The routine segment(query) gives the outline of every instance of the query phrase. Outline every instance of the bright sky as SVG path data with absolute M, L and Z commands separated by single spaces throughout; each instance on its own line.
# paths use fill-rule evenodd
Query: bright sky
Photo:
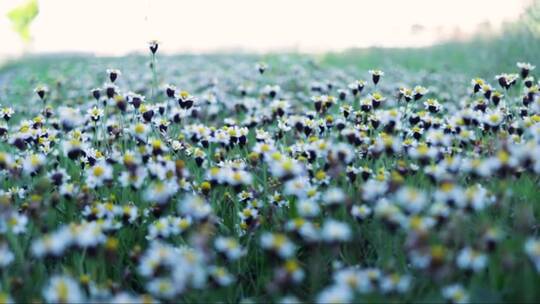
M 312 52 L 369 46 L 423 46 L 454 36 L 457 27 L 465 35 L 475 31 L 481 23 L 488 22 L 496 29 L 504 21 L 515 20 L 531 0 L 203 0 L 39 0 L 40 13 L 32 25 L 33 42 L 26 50 L 33 52 L 79 51 L 118 55 L 136 51 L 145 51 L 147 40 L 156 39 L 162 42 L 161 50 L 166 52 L 189 51 L 211 51 L 241 49 L 252 51 L 293 50 Z M 18 38 L 12 31 L 5 15 L 8 9 L 24 0 L 0 0 L 0 55 L 20 53 L 24 49 Z M 412 31 L 419 26 L 424 30 Z

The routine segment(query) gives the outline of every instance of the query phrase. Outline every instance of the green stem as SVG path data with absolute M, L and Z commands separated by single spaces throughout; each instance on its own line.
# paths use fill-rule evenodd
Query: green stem
M 152 75 L 153 79 L 152 94 L 152 99 L 155 99 L 156 96 L 155 95 L 157 92 L 157 82 L 156 63 L 156 57 L 154 53 L 152 53 Z

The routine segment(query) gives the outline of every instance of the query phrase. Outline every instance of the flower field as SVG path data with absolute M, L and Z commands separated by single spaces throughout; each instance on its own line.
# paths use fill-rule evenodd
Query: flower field
M 497 71 L 480 78 L 452 72 L 413 71 L 401 68 L 363 69 L 345 65 L 325 65 L 307 56 L 281 55 L 263 57 L 246 55 L 160 56 L 158 44 L 150 44 L 149 56 L 116 58 L 73 57 L 29 58 L 26 63 L 9 65 L 0 71 L 0 303 L 23 302 L 77 303 L 216 302 L 348 303 L 353 302 L 535 302 L 540 300 L 540 241 L 538 221 L 540 214 L 540 94 L 534 63 L 516 62 L 512 69 Z

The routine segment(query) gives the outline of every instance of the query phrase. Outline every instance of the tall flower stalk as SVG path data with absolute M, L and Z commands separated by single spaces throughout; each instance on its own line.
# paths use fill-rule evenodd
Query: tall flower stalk
M 159 45 L 157 41 L 154 40 L 149 42 L 149 48 L 151 52 L 151 59 L 152 79 L 153 79 L 152 90 L 151 94 L 153 100 L 155 97 L 155 95 L 157 91 L 157 82 L 156 61 L 156 55 Z

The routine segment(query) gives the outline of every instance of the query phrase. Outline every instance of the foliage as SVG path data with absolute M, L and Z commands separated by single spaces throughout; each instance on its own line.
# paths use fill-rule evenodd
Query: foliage
M 29 42 L 31 39 L 30 26 L 32 22 L 37 16 L 39 12 L 38 0 L 27 0 L 27 1 L 16 7 L 10 11 L 7 15 L 12 24 L 13 28 L 19 35 L 24 42 Z

